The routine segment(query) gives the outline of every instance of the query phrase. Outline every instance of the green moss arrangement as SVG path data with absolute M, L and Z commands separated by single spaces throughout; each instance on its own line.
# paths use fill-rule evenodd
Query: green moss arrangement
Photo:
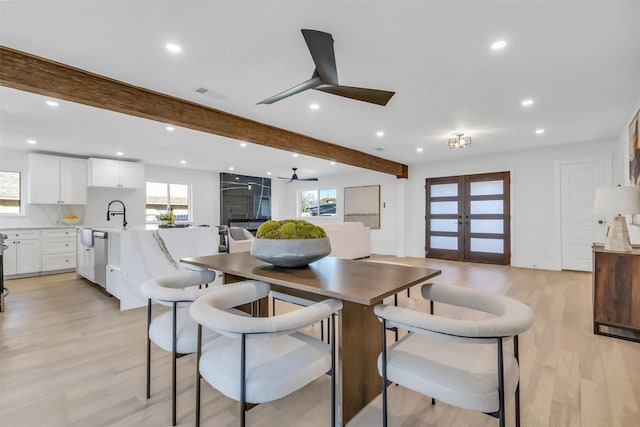
M 327 237 L 324 229 L 319 226 L 315 225 L 303 220 L 293 220 L 289 219 L 287 220 L 277 221 L 271 220 L 264 223 L 257 229 L 256 238 L 269 239 L 310 239 L 323 238 Z

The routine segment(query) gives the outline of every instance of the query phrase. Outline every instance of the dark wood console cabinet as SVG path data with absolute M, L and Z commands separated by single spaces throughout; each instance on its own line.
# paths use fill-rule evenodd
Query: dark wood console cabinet
M 604 250 L 603 245 L 593 244 L 593 297 L 594 333 L 633 341 L 640 342 L 640 248 L 634 246 L 632 253 L 613 252 Z M 620 333 L 613 331 L 611 327 L 619 329 Z M 601 327 L 605 327 L 604 332 Z

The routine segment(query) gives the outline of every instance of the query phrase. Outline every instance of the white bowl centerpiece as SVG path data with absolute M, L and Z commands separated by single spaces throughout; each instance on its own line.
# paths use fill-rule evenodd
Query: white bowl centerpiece
M 331 252 L 331 246 L 324 230 L 320 227 L 303 220 L 287 220 L 277 221 L 271 220 L 262 224 L 258 229 L 251 248 L 251 255 L 261 260 L 279 267 L 300 267 L 305 266 L 326 256 Z

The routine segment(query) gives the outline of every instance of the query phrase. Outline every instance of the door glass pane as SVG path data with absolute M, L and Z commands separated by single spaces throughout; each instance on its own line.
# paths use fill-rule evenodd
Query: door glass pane
M 470 214 L 503 214 L 503 200 L 482 200 L 480 201 L 471 201 L 471 210 Z
M 504 231 L 504 220 L 487 220 L 471 219 L 471 227 L 470 229 L 472 233 L 497 233 L 502 234 Z
M 471 252 L 481 252 L 496 253 L 500 254 L 504 253 L 504 241 L 501 239 L 493 239 L 475 238 L 471 238 L 470 247 Z
M 431 185 L 431 197 L 458 197 L 458 183 L 449 183 L 447 184 L 441 184 Z
M 431 202 L 431 214 L 458 214 L 458 201 L 448 201 L 446 202 Z
M 454 250 L 458 250 L 458 237 L 434 236 L 430 236 L 430 247 L 433 249 L 441 249 Z
M 430 219 L 430 227 L 431 231 L 458 232 L 458 220 L 454 219 Z
M 489 195 L 498 195 L 503 194 L 503 180 L 497 180 L 495 181 L 488 181 L 470 182 L 470 196 Z

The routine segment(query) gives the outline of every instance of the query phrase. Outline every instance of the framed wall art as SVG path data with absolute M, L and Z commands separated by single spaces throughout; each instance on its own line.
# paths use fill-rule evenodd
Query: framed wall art
M 344 222 L 360 222 L 372 229 L 380 229 L 380 185 L 373 185 L 371 186 L 349 187 L 344 188 Z

